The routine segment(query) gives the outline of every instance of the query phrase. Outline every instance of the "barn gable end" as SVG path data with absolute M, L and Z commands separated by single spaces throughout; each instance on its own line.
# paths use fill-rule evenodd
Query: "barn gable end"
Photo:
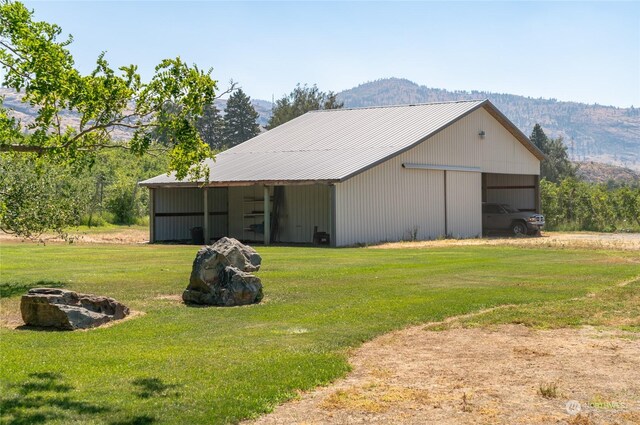
M 539 174 L 539 160 L 515 137 L 484 108 L 479 108 L 411 149 L 345 181 L 336 185 L 336 209 L 335 232 L 338 245 L 344 245 L 413 239 L 423 240 L 446 236 L 455 237 L 479 237 L 482 232 L 481 213 L 482 191 L 482 174 L 492 175 L 513 174 L 533 177 Z M 403 168 L 403 164 L 424 165 L 431 168 Z M 477 171 L 456 171 L 462 168 L 474 169 Z M 478 134 L 483 131 L 484 138 Z M 451 167 L 448 170 L 437 169 Z

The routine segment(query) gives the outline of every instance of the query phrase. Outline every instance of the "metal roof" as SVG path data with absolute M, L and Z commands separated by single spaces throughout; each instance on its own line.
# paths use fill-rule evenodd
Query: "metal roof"
M 209 185 L 231 185 L 261 183 L 281 183 L 336 182 L 343 181 L 415 146 L 478 108 L 483 107 L 497 119 L 517 138 L 539 158 L 544 157 L 519 130 L 487 100 L 476 100 L 396 106 L 312 111 L 217 155 L 215 161 L 207 160 L 210 171 Z M 192 186 L 197 183 L 187 181 L 176 181 L 174 174 L 165 174 L 140 182 L 144 186 Z

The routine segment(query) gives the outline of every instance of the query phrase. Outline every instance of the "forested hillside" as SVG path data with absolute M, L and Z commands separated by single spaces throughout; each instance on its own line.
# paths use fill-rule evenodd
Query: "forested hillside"
M 405 79 L 389 78 L 366 83 L 339 93 L 338 98 L 345 102 L 345 107 L 359 107 L 475 99 L 488 99 L 493 103 L 528 136 L 536 123 L 540 123 L 546 134 L 552 137 L 562 136 L 569 149 L 570 158 L 577 161 L 594 161 L 624 166 L 630 168 L 640 170 L 640 108 L 625 108 L 560 101 L 553 99 L 533 98 L 515 95 L 475 91 L 451 91 L 419 85 Z

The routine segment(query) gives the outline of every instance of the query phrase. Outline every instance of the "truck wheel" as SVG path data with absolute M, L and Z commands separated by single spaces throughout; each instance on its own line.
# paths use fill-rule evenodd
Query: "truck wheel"
M 512 224 L 511 229 L 512 233 L 516 236 L 525 235 L 527 234 L 527 227 L 525 223 L 520 221 L 517 221 Z

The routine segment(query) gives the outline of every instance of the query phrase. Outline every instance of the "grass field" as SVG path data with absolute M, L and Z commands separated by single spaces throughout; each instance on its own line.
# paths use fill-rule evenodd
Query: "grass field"
M 264 265 L 259 274 L 265 287 L 265 301 L 258 305 L 236 308 L 192 308 L 175 300 L 186 286 L 197 247 L 181 246 L 82 245 L 7 243 L 0 245 L 0 321 L 11 324 L 19 310 L 19 297 L 28 287 L 59 286 L 78 291 L 112 296 L 145 315 L 106 328 L 76 332 L 47 332 L 0 328 L 0 422 L 12 424 L 39 423 L 98 423 L 121 424 L 181 423 L 231 423 L 269 411 L 275 405 L 303 390 L 334 380 L 348 371 L 347 350 L 377 335 L 412 324 L 441 319 L 504 304 L 520 304 L 511 315 L 483 316 L 483 321 L 518 321 L 540 326 L 597 324 L 608 315 L 593 316 L 599 306 L 608 311 L 627 310 L 628 290 L 638 299 L 637 283 L 616 292 L 615 285 L 640 275 L 637 252 L 479 246 L 415 249 L 363 249 L 259 248 Z M 573 298 L 607 293 L 606 301 L 577 310 L 567 307 Z M 639 324 L 623 320 L 604 323 L 640 332 Z

